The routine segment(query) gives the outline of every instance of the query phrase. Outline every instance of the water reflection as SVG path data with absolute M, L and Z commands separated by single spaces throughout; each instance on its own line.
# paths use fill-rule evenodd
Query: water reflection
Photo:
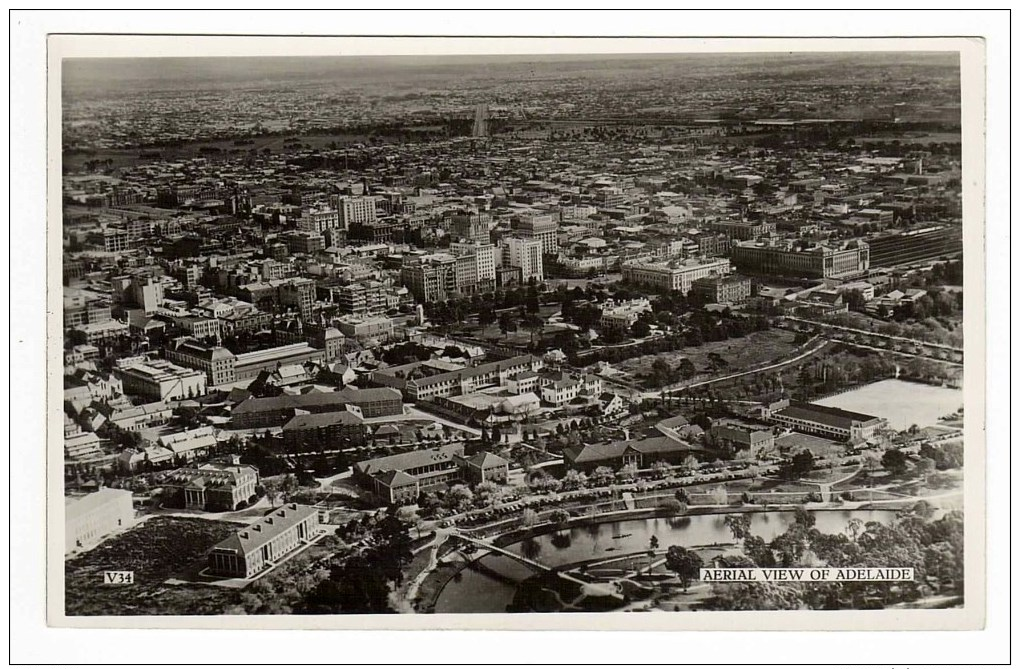
M 550 542 L 556 549 L 563 550 L 569 548 L 572 543 L 571 534 L 568 532 L 558 532 L 551 537 Z
M 662 548 L 673 545 L 694 546 L 733 542 L 732 535 L 725 525 L 725 516 L 716 514 L 615 522 L 574 528 L 532 538 L 507 546 L 509 550 L 552 567 L 639 552 L 645 556 L 652 534 L 657 537 Z M 501 613 L 513 598 L 516 584 L 535 573 L 532 569 L 506 556 L 491 555 L 480 561 L 477 569 L 469 568 L 464 571 L 462 581 L 451 581 L 443 590 L 437 602 L 436 611 L 442 613 L 488 612 Z M 817 530 L 829 534 L 844 532 L 850 518 L 858 519 L 865 523 L 873 521 L 887 522 L 895 516 L 889 511 L 832 510 L 815 513 Z M 792 512 L 772 512 L 751 513 L 751 531 L 768 542 L 784 531 L 794 518 Z
M 537 560 L 542 551 L 542 544 L 535 538 L 529 538 L 524 540 L 518 545 L 520 554 L 527 558 L 534 560 Z

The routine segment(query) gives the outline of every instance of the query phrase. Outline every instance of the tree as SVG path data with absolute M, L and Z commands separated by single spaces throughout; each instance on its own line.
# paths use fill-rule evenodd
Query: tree
M 639 320 L 631 325 L 630 332 L 636 338 L 642 339 L 649 336 L 651 329 L 647 322 Z
M 745 470 L 753 485 L 756 481 L 756 480 L 760 475 L 760 469 L 756 464 L 752 464 Z
M 915 466 L 915 470 L 920 477 L 927 483 L 930 477 L 936 471 L 936 464 L 933 458 L 927 457 L 920 457 Z
M 566 511 L 561 509 L 557 509 L 552 512 L 549 517 L 549 521 L 553 523 L 558 525 L 567 522 L 570 518 L 570 514 Z
M 875 451 L 868 451 L 862 455 L 862 465 L 868 473 L 870 479 L 873 475 L 875 470 L 879 468 L 882 463 L 882 456 Z
M 279 485 L 279 491 L 282 502 L 286 504 L 298 489 L 298 481 L 294 475 L 288 473 L 282 480 Z
M 413 526 L 416 528 L 417 538 L 421 537 L 420 525 L 421 519 L 418 513 L 413 507 L 407 506 L 399 508 L 396 515 L 399 521 L 407 525 Z
M 470 507 L 473 498 L 473 494 L 470 489 L 463 485 L 458 484 L 449 488 L 444 498 L 444 503 L 449 509 L 457 511 L 463 511 Z
M 687 591 L 692 581 L 698 577 L 703 561 L 698 554 L 681 546 L 673 545 L 668 548 L 666 556 L 666 568 L 676 573 L 685 592 Z
M 681 464 L 682 469 L 685 475 L 688 475 L 693 472 L 697 470 L 699 466 L 699 461 L 692 455 L 687 455 L 683 460 Z
M 610 483 L 614 478 L 613 472 L 609 467 L 601 466 L 595 469 L 591 477 L 597 486 L 604 486 Z
M 740 542 L 747 538 L 750 534 L 751 519 L 749 515 L 745 514 L 730 514 L 725 517 L 725 524 L 729 529 L 735 541 Z
M 657 478 L 664 479 L 668 477 L 672 470 L 671 466 L 665 461 L 660 460 L 653 463 L 651 467 Z
M 619 478 L 624 481 L 632 481 L 637 477 L 638 471 L 638 467 L 636 463 L 628 463 L 619 470 Z
M 813 469 L 814 463 L 814 457 L 809 450 L 805 449 L 793 456 L 791 460 L 789 470 L 792 478 L 799 478 L 807 474 Z
M 521 522 L 522 526 L 530 528 L 537 524 L 539 519 L 538 514 L 535 510 L 526 507 L 521 514 Z
M 899 476 L 905 473 L 907 468 L 907 457 L 903 452 L 897 449 L 888 449 L 881 458 L 881 463 L 884 468 L 894 475 Z
M 582 472 L 575 470 L 568 470 L 562 480 L 563 488 L 569 490 L 574 490 L 583 488 L 587 485 L 588 479 L 587 475 Z
M 664 499 L 658 506 L 663 509 L 673 516 L 680 515 L 686 512 L 687 508 L 687 503 L 675 497 L 673 497 Z
M 266 498 L 275 510 L 275 505 L 281 494 L 280 486 L 278 482 L 269 480 L 263 482 Z

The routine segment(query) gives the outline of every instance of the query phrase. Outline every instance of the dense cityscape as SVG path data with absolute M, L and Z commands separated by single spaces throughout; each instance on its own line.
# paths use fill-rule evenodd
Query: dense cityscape
M 63 238 L 65 606 L 68 615 L 308 614 L 947 608 L 963 605 L 963 239 L 959 66 L 953 54 L 897 53 L 515 57 L 166 59 L 70 60 L 63 64 Z M 702 582 L 702 567 L 913 568 L 913 581 L 792 584 Z

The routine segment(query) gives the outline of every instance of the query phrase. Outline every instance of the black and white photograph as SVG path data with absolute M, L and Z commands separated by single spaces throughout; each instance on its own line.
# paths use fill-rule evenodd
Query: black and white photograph
M 622 613 L 632 628 L 760 628 L 784 613 L 841 612 L 854 617 L 824 619 L 823 628 L 973 629 L 981 624 L 984 602 L 984 83 L 967 78 L 985 57 L 982 45 L 958 39 L 679 40 L 647 51 L 639 40 L 596 54 L 570 43 L 533 52 L 487 37 L 470 56 L 445 50 L 443 37 L 377 38 L 378 55 L 358 54 L 358 37 L 235 37 L 210 56 L 186 35 L 172 54 L 158 36 L 49 36 L 49 241 L 48 501 L 49 619 L 56 626 L 162 627 L 184 617 L 202 626 L 346 627 L 362 619 L 377 627 L 451 628 L 451 620 L 551 621 L 593 630 Z

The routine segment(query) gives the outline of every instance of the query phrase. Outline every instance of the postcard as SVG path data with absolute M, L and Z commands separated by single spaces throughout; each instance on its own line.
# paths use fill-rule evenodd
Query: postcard
M 58 627 L 351 629 L 980 629 L 985 617 L 984 47 L 965 39 L 671 40 L 667 50 L 588 54 L 566 40 L 557 53 L 534 53 L 491 37 L 488 55 L 445 55 L 443 38 L 377 38 L 399 55 L 311 55 L 308 38 L 56 35 L 49 37 L 49 191 L 48 621 Z M 357 54 L 360 39 L 337 37 L 332 53 Z

